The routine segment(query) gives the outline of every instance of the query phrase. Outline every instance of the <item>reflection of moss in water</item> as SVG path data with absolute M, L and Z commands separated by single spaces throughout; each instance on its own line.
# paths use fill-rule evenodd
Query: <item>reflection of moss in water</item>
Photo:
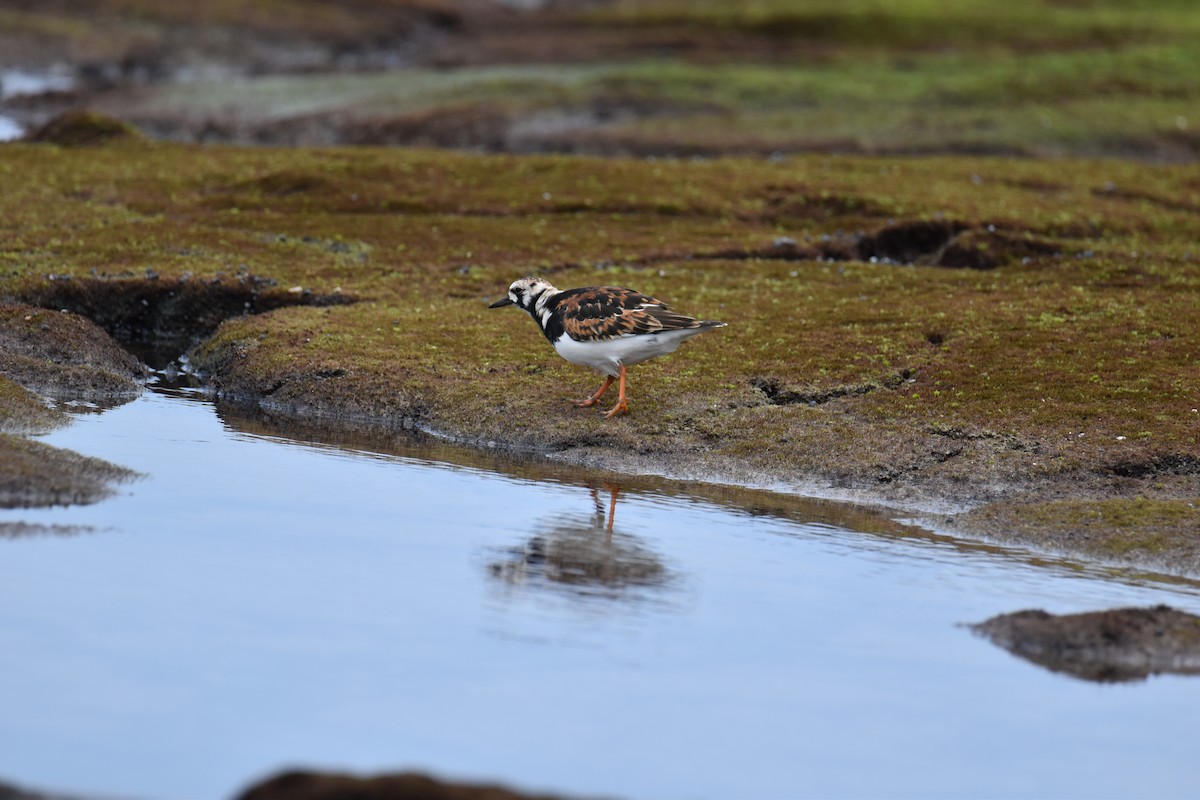
M 43 433 L 67 423 L 67 417 L 63 412 L 49 407 L 39 398 L 4 376 L 0 374 L 0 432 L 21 434 L 32 433 Z
M 47 525 L 21 522 L 0 522 L 0 539 L 15 539 L 45 536 L 74 536 L 96 532 L 94 528 L 86 526 L 64 525 Z M 4 796 L 1 791 L 0 796 Z
M 113 494 L 112 484 L 133 479 L 138 473 L 96 458 L 89 457 L 34 441 L 6 434 L 0 434 L 0 508 L 31 507 L 95 502 Z
M 1156 673 L 1200 674 L 1200 618 L 1162 605 L 1152 608 L 1131 608 L 1057 616 L 1040 610 L 1033 610 L 1001 615 L 971 627 L 973 631 L 1016 655 L 1051 670 L 1088 680 L 1110 682 L 1142 680 Z

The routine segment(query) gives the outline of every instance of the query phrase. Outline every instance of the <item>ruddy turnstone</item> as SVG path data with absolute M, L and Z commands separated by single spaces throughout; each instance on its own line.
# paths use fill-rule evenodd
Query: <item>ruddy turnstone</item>
M 663 302 L 630 289 L 615 287 L 591 287 L 559 290 L 543 278 L 532 276 L 513 281 L 506 297 L 491 304 L 490 309 L 513 304 L 529 313 L 558 353 L 569 362 L 593 368 L 607 376 L 601 387 L 586 399 L 573 402 L 580 407 L 594 406 L 614 381 L 619 379 L 618 403 L 604 415 L 608 418 L 627 411 L 626 368 L 673 351 L 686 339 L 703 332 L 726 326 L 722 321 L 698 320 L 674 311 Z

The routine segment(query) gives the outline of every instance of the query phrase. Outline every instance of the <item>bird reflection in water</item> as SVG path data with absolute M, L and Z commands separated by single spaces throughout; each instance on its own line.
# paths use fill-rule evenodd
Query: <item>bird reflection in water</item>
M 591 515 L 563 515 L 554 517 L 539 526 L 540 530 L 522 545 L 506 550 L 503 559 L 489 564 L 488 569 L 493 577 L 511 586 L 529 586 L 565 591 L 579 596 L 631 599 L 639 594 L 639 590 L 661 588 L 670 581 L 671 575 L 658 556 L 638 541 L 636 537 L 614 530 L 615 513 L 620 486 L 605 484 L 607 504 L 596 486 L 588 487 L 595 508 Z

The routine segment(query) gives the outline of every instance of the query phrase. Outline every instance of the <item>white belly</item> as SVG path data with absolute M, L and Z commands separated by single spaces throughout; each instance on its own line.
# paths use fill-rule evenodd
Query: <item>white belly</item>
M 685 339 L 709 329 L 691 328 L 653 334 L 631 335 L 603 341 L 585 342 L 577 341 L 564 334 L 554 344 L 556 351 L 567 361 L 594 369 L 606 375 L 617 376 L 622 364 L 628 367 L 667 353 L 673 352 Z

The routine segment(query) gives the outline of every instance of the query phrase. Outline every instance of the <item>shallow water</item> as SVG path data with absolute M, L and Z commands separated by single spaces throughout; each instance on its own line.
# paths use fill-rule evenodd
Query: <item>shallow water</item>
M 220 417 L 212 405 L 186 393 L 153 393 L 105 413 L 89 413 L 44 440 L 138 469 L 147 475 L 94 507 L 0 512 L 0 520 L 78 527 L 73 532 L 0 539 L 0 780 L 84 794 L 147 798 L 220 798 L 287 765 L 376 772 L 407 769 L 582 795 L 638 798 L 856 796 L 1181 796 L 1194 793 L 1195 720 L 1200 714 L 1200 681 L 1167 675 L 1136 684 L 1098 685 L 1043 671 L 970 634 L 959 625 L 1031 606 L 1064 613 L 1159 601 L 1200 612 L 1198 589 L 934 536 L 849 507 L 561 470 L 437 446 L 378 440 L 387 452 L 289 439 L 256 422 Z

